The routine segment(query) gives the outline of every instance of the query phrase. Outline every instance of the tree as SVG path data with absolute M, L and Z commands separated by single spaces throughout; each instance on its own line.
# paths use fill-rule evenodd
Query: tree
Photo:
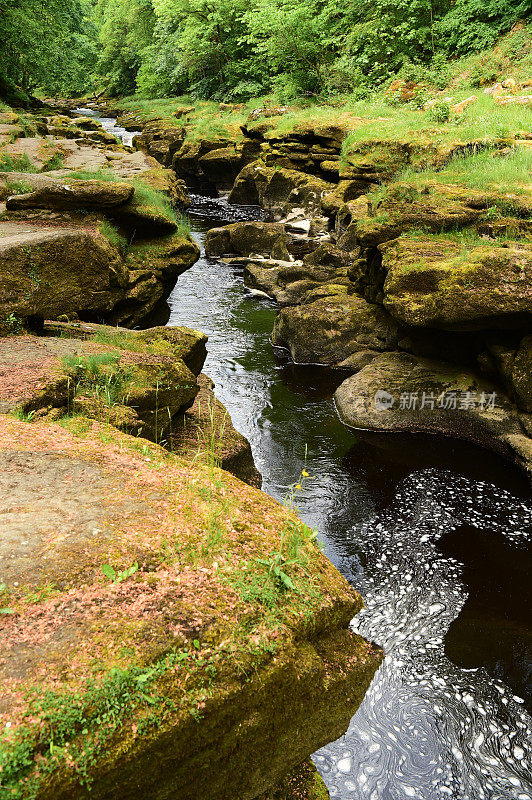
M 0 73 L 5 83 L 19 86 L 27 93 L 39 88 L 48 92 L 80 92 L 86 89 L 96 56 L 96 30 L 90 19 L 90 8 L 85 0 L 0 0 Z

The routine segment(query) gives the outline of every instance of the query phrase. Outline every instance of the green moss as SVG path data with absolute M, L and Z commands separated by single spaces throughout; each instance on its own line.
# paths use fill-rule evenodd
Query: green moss
M 98 224 L 98 229 L 101 234 L 118 249 L 122 256 L 126 256 L 128 251 L 129 246 L 127 238 L 119 231 L 118 227 L 107 220 L 103 220 Z
M 20 172 L 35 173 L 39 172 L 38 168 L 33 165 L 26 153 L 20 156 L 12 156 L 7 153 L 3 153 L 0 157 L 0 171 L 5 172 Z

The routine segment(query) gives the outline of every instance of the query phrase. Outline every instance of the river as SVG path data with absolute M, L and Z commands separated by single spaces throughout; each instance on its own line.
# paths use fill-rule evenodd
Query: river
M 532 688 L 530 596 L 532 508 L 529 486 L 519 473 L 496 456 L 463 443 L 429 437 L 354 436 L 337 419 L 331 395 L 340 378 L 319 367 L 294 367 L 275 354 L 269 340 L 276 312 L 276 304 L 245 289 L 241 269 L 203 255 L 198 262 L 180 277 L 170 299 L 170 325 L 185 325 L 204 331 L 209 336 L 206 372 L 216 383 L 216 394 L 229 410 L 234 426 L 249 439 L 265 491 L 281 501 L 304 468 L 312 475 L 297 503 L 300 516 L 317 530 L 326 554 L 365 598 L 366 607 L 353 622 L 354 629 L 385 647 L 386 657 L 345 736 L 312 756 L 333 798 L 344 800 L 448 800 L 532 800 Z M 229 206 L 225 201 L 196 197 L 190 213 L 194 238 L 201 247 L 207 230 L 212 226 L 260 216 L 260 210 Z

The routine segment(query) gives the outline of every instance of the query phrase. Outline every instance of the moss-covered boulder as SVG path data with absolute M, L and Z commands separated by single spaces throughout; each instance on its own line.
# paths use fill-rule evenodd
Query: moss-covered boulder
M 321 201 L 335 187 L 330 183 L 318 177 L 307 175 L 297 170 L 267 166 L 261 161 L 256 161 L 244 167 L 235 180 L 233 188 L 229 196 L 229 202 L 237 204 L 257 204 L 279 217 L 285 216 L 294 209 L 301 209 L 307 214 L 321 214 Z
M 272 337 L 273 344 L 287 349 L 295 363 L 315 363 L 336 366 L 355 353 L 370 350 L 378 353 L 397 346 L 397 326 L 384 310 L 376 305 L 367 303 L 363 298 L 354 295 L 336 294 L 301 305 L 282 309 L 275 322 Z
M 512 456 L 512 450 L 507 437 L 523 433 L 517 411 L 505 393 L 496 385 L 480 377 L 475 371 L 444 362 L 421 358 L 405 353 L 383 353 L 355 375 L 347 379 L 336 391 L 335 399 L 340 418 L 348 427 L 385 432 L 428 432 L 470 440 L 507 456 Z
M 214 394 L 214 382 L 207 376 L 201 373 L 198 378 L 199 391 L 192 405 L 180 418 L 176 418 L 173 425 L 169 446 L 173 453 L 210 465 L 217 465 L 251 486 L 261 487 L 262 478 L 255 465 L 249 441 L 235 429 L 227 410 Z
M 311 531 L 274 500 L 209 465 L 190 464 L 151 443 L 78 418 L 65 425 L 27 423 L 1 416 L 0 496 L 3 507 L 32 510 L 31 515 L 17 514 L 17 537 L 12 537 L 12 518 L 1 520 L 0 551 L 6 562 L 2 585 L 3 633 L 0 642 L 2 786 L 15 800 L 129 800 L 133 797 L 171 797 L 176 800 L 233 799 L 251 800 L 270 789 L 320 746 L 341 736 L 362 699 L 383 654 L 350 630 L 349 623 L 363 602 L 317 548 Z M 267 566 L 280 563 L 281 581 Z
M 234 146 L 230 146 L 211 150 L 198 158 L 198 163 L 202 171 L 213 184 L 219 189 L 231 189 L 235 179 L 242 168 L 243 164 L 243 160 L 241 152 Z
M 208 231 L 205 242 L 205 253 L 210 256 L 218 256 L 226 254 L 238 254 L 246 256 L 253 254 L 258 254 L 284 260 L 289 260 L 289 253 L 287 247 L 289 240 L 284 225 L 278 223 L 256 222 L 238 222 L 218 228 L 213 228 Z
M 350 258 L 345 254 L 346 259 L 342 258 L 342 254 L 333 247 L 324 245 L 315 253 L 307 255 L 303 260 L 291 263 L 265 259 L 246 262 L 244 269 L 245 285 L 254 290 L 263 292 L 274 299 L 282 306 L 295 305 L 309 301 L 309 294 L 323 287 L 326 295 L 332 293 L 324 288 L 331 284 L 343 287 L 344 293 L 352 293 L 353 289 L 352 284 L 347 275 L 348 268 L 346 264 Z
M 134 434 L 157 441 L 172 427 L 172 421 L 176 414 L 191 405 L 198 391 L 196 379 L 205 357 L 205 335 L 186 329 L 175 334 L 166 334 L 164 329 L 152 329 L 141 336 L 123 329 L 71 324 L 48 326 L 47 331 L 61 336 L 15 336 L 0 338 L 0 372 L 4 379 L 0 395 L 0 410 L 41 416 L 79 414 L 103 421 Z M 185 362 L 185 358 L 198 370 L 195 374 Z
M 89 232 L 83 229 L 38 226 L 19 223 L 0 223 L 0 316 L 6 317 L 12 314 L 18 318 L 37 317 L 55 317 L 66 314 L 87 312 L 94 315 L 105 315 L 115 306 L 128 283 L 127 270 L 116 247 L 95 231 Z
M 182 147 L 185 136 L 185 130 L 183 126 L 177 124 L 171 125 L 167 122 L 158 120 L 145 123 L 141 134 L 135 137 L 135 146 L 147 152 L 163 165 L 168 167 L 172 166 L 172 163 L 175 153 Z
M 526 242 L 490 242 L 474 237 L 462 241 L 452 237 L 430 237 L 422 236 L 405 236 L 381 246 L 383 270 L 387 273 L 384 285 L 384 306 L 397 321 L 410 326 L 461 330 L 525 327 L 529 330 L 532 325 L 532 245 Z
M 134 192 L 134 187 L 126 183 L 115 181 L 102 181 L 94 180 L 62 182 L 57 180 L 48 183 L 28 193 L 14 195 L 8 198 L 6 206 L 8 210 L 14 210 L 38 208 L 53 209 L 77 209 L 81 208 L 100 209 L 107 209 L 122 205 L 130 199 Z

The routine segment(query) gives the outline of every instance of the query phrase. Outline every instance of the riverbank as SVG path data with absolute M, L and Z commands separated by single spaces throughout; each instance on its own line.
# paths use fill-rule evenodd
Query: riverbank
M 260 481 L 245 440 L 231 426 L 202 373 L 206 336 L 189 328 L 147 327 L 181 274 L 196 260 L 199 251 L 172 207 L 188 203 L 182 185 L 152 158 L 112 143 L 97 122 L 6 113 L 1 154 L 3 198 L 0 223 L 2 329 L 1 348 L 3 489 L 9 511 L 2 528 L 2 627 L 6 633 L 0 662 L 3 682 L 1 786 L 15 798 L 130 796 L 134 794 L 255 798 L 286 779 L 285 793 L 305 791 L 310 800 L 323 795 L 323 786 L 307 765 L 297 781 L 285 778 L 316 749 L 344 732 L 381 660 L 381 651 L 350 631 L 348 624 L 363 602 L 317 548 L 314 533 L 287 508 L 219 468 L 222 464 L 255 485 Z
M 526 104 L 527 81 L 508 79 L 464 101 L 458 89 L 447 100 L 439 94 L 424 100 L 425 109 L 411 106 L 417 88 L 398 83 L 380 106 L 366 104 L 364 118 L 347 109 L 256 107 L 242 123 L 243 107 L 211 109 L 167 103 L 162 116 L 131 110 L 120 121 L 144 127 L 135 143 L 175 170 L 191 189 L 215 194 L 230 190 L 230 203 L 262 205 L 270 222 L 240 223 L 208 233 L 206 252 L 244 267 L 246 285 L 275 299 L 281 307 L 272 335 L 274 345 L 287 351 L 294 362 L 321 364 L 345 373 L 347 379 L 335 396 L 343 422 L 356 430 L 428 432 L 464 438 L 499 452 L 532 475 L 529 369 L 531 252 L 530 111 Z M 376 407 L 375 396 L 385 391 L 387 407 Z M 435 121 L 443 106 L 449 106 L 448 118 Z

